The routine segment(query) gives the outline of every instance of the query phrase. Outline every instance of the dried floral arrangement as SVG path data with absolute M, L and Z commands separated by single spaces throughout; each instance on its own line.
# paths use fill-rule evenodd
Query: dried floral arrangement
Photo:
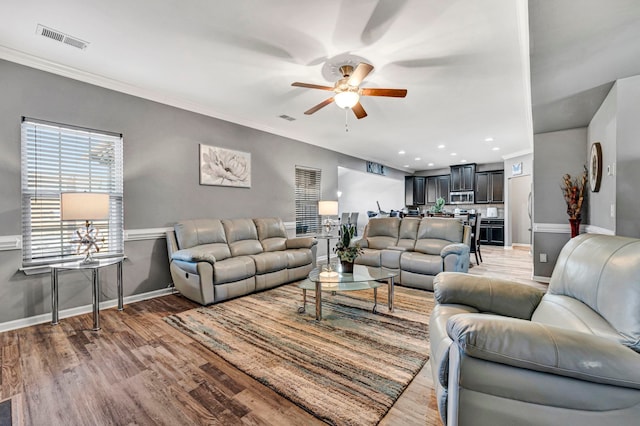
M 581 211 L 584 198 L 584 193 L 588 176 L 588 171 L 585 165 L 582 176 L 573 178 L 568 174 L 563 175 L 563 184 L 561 188 L 567 205 L 567 213 L 571 219 L 581 219 Z

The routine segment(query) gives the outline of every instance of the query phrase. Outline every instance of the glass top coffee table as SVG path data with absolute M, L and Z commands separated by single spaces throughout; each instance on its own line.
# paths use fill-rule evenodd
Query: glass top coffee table
M 335 266 L 332 271 L 323 271 L 321 267 L 316 268 L 311 271 L 307 280 L 302 281 L 298 286 L 303 290 L 303 306 L 298 309 L 300 313 L 305 312 L 306 308 L 306 294 L 307 290 L 315 291 L 315 296 L 316 320 L 322 319 L 322 291 L 339 292 L 374 289 L 374 306 L 372 310 L 375 314 L 377 306 L 377 288 L 383 285 L 380 280 L 386 280 L 388 285 L 388 307 L 390 312 L 393 312 L 394 284 L 394 278 L 400 273 L 397 271 L 361 265 L 354 265 L 353 273 L 343 273 L 339 265 Z

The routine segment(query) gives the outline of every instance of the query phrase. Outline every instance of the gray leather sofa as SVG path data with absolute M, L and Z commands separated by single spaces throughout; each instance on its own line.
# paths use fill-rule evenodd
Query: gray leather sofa
M 167 242 L 170 265 L 170 270 L 175 288 L 184 296 L 203 305 L 214 303 L 274 287 L 286 283 L 306 278 L 315 265 L 317 240 L 311 237 L 287 238 L 286 232 L 283 222 L 277 218 L 244 219 L 209 219 L 187 220 L 176 223 L 173 232 L 167 232 Z
M 435 281 L 436 306 L 430 318 L 431 367 L 441 416 L 446 425 L 639 425 L 640 418 L 640 240 L 614 236 L 583 234 L 569 241 L 559 255 L 547 292 L 505 280 L 452 273 L 439 274 Z
M 433 290 L 433 278 L 442 271 L 467 272 L 469 267 L 470 227 L 464 225 L 457 219 L 428 217 L 423 219 L 417 218 L 371 218 L 365 228 L 362 239 L 358 240 L 364 252 L 358 257 L 354 263 L 399 270 L 400 274 L 396 282 L 405 286 L 429 290 Z

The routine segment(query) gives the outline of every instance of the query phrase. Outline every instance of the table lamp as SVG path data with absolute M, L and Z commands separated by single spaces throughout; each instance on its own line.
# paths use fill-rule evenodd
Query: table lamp
M 84 220 L 85 224 L 84 228 L 78 228 L 74 233 L 74 238 L 70 241 L 78 245 L 77 254 L 86 254 L 82 264 L 98 263 L 92 256 L 94 252 L 99 252 L 100 248 L 97 242 L 103 242 L 104 238 L 100 234 L 99 230 L 93 226 L 92 220 L 101 220 L 108 219 L 109 215 L 109 195 L 102 193 L 76 192 L 69 192 L 65 193 L 61 193 L 61 221 L 71 221 Z
M 331 232 L 333 225 L 332 221 L 326 216 L 334 216 L 338 215 L 338 201 L 318 201 L 318 207 L 319 215 L 325 217 L 323 221 L 323 226 L 327 234 Z

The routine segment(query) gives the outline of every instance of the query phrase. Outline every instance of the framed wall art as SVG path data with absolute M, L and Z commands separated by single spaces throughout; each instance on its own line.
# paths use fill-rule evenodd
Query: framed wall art
M 244 152 L 223 148 L 200 144 L 199 156 L 200 160 L 200 184 L 249 188 L 251 187 L 251 154 Z

